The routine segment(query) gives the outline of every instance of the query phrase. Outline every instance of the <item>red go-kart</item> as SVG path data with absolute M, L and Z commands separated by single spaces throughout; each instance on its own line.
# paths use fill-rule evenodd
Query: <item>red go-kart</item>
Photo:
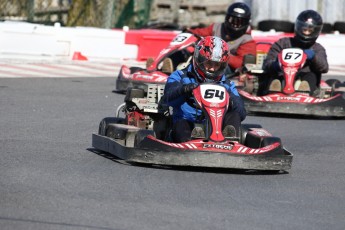
M 169 109 L 159 103 L 163 94 L 163 86 L 159 84 L 146 84 L 147 89 L 131 88 L 127 91 L 124 103 L 118 107 L 115 117 L 104 118 L 100 123 L 99 132 L 92 135 L 92 146 L 96 149 L 110 153 L 121 159 L 131 163 L 141 163 L 155 165 L 226 168 L 252 170 L 267 170 L 271 171 L 290 170 L 293 156 L 283 145 L 281 139 L 272 135 L 258 124 L 242 124 L 240 133 L 236 136 L 224 136 L 222 132 L 223 116 L 227 110 L 230 96 L 224 87 L 209 83 L 205 83 L 194 89 L 193 94 L 198 105 L 205 114 L 206 123 L 197 127 L 204 132 L 192 132 L 191 140 L 183 143 L 174 143 L 170 138 L 171 120 Z
M 201 37 L 188 33 L 180 33 L 173 39 L 167 47 L 160 51 L 159 55 L 155 59 L 149 58 L 146 63 L 146 68 L 138 67 L 129 67 L 125 65 L 122 65 L 115 83 L 115 92 L 125 93 L 129 87 L 135 87 L 139 88 L 146 89 L 146 83 L 163 84 L 167 81 L 168 76 L 174 71 L 178 69 L 184 68 L 187 64 L 191 57 L 194 51 L 194 46 Z
M 306 56 L 302 50 L 298 48 L 288 48 L 279 53 L 278 59 L 284 75 L 283 79 L 281 82 L 281 88 L 272 90 L 262 95 L 257 95 L 260 85 L 260 81 L 265 80 L 262 78 L 269 77 L 262 71 L 257 73 L 255 69 L 251 69 L 251 64 L 247 65 L 246 69 L 240 77 L 244 79 L 237 87 L 239 92 L 243 99 L 248 113 L 288 114 L 324 117 L 332 117 L 345 118 L 345 84 L 336 79 L 329 79 L 325 81 L 322 80 L 319 88 L 311 96 L 308 91 L 304 91 L 300 89 L 301 80 L 296 78 L 296 74 L 300 68 L 302 68 L 306 61 Z

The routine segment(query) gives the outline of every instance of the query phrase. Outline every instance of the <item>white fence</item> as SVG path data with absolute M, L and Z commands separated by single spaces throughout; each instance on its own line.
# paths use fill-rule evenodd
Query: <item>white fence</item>
M 113 61 L 116 59 L 136 59 L 138 55 L 138 45 L 133 45 L 125 44 L 125 39 L 126 31 L 83 27 L 78 27 L 74 28 L 55 26 L 49 26 L 27 23 L 0 22 L 0 59 L 24 59 L 28 60 L 32 59 L 51 60 L 71 60 L 74 52 L 80 52 L 87 57 L 89 61 L 98 60 L 109 60 Z M 326 49 L 330 65 L 345 65 L 345 34 L 326 34 L 320 36 L 318 40 Z M 253 31 L 253 36 L 272 35 L 272 32 L 267 32 Z
M 129 45 L 125 44 L 125 31 L 121 30 L 115 30 L 86 27 L 78 27 L 74 28 L 68 27 L 60 27 L 58 23 L 54 26 L 48 26 L 36 24 L 19 22 L 6 22 L 0 22 L 0 57 L 21 57 L 28 58 L 67 59 L 71 59 L 75 52 L 80 52 L 91 60 L 96 59 L 116 59 L 135 58 L 139 48 L 135 45 Z

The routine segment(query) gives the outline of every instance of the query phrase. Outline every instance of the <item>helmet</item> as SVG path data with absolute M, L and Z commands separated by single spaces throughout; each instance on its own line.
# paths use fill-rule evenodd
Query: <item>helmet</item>
M 323 26 L 323 22 L 322 18 L 319 13 L 313 10 L 305 10 L 300 13 L 297 18 L 295 24 L 295 38 L 300 42 L 306 46 L 310 46 L 314 44 L 319 35 L 321 31 Z
M 237 2 L 239 3 L 234 3 L 228 7 L 227 12 L 225 19 L 225 28 L 227 32 L 231 37 L 232 39 L 236 39 L 246 33 L 247 30 L 250 22 L 251 15 L 251 11 L 249 7 L 244 3 L 243 3 Z
M 228 44 L 220 38 L 215 36 L 208 36 L 201 39 L 198 43 L 195 48 L 193 59 L 193 63 L 194 69 L 198 74 L 203 82 L 206 81 L 219 81 L 224 73 L 229 61 L 230 55 Z

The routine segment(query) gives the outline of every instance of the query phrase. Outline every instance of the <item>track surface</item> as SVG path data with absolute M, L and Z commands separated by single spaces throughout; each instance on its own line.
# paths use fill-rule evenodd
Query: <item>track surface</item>
M 27 79 L 3 78 L 0 83 L 0 229 L 103 229 L 139 229 L 143 230 L 162 229 L 214 229 L 257 229 L 261 230 L 274 229 L 286 230 L 307 229 L 322 229 L 343 230 L 345 226 L 345 141 L 344 137 L 345 121 L 341 120 L 260 117 L 248 116 L 245 122 L 261 124 L 265 128 L 282 139 L 283 143 L 294 155 L 293 167 L 289 173 L 274 175 L 225 170 L 212 170 L 168 169 L 126 165 L 107 155 L 96 153 L 91 147 L 91 133 L 97 131 L 99 121 L 104 117 L 113 115 L 116 106 L 123 102 L 123 95 L 113 94 L 114 78 L 31 78 Z

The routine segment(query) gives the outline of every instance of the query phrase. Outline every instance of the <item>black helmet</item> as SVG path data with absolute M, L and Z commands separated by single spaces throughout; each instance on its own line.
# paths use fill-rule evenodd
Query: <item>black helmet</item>
M 295 24 L 295 37 L 298 41 L 306 46 L 310 46 L 314 44 L 319 35 L 321 31 L 323 26 L 323 22 L 322 18 L 319 13 L 313 10 L 305 10 L 300 13 L 297 18 Z
M 225 28 L 232 39 L 236 39 L 246 33 L 247 30 L 250 22 L 251 15 L 251 11 L 249 7 L 244 3 L 243 3 L 237 2 L 239 3 L 234 3 L 228 7 L 227 13 L 225 19 Z

